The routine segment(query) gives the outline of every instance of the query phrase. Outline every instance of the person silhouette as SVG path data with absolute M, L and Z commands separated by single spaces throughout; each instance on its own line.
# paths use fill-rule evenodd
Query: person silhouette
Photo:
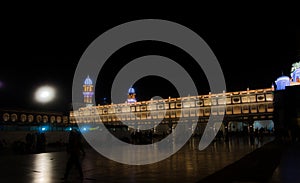
M 69 139 L 67 147 L 67 152 L 69 155 L 63 179 L 66 180 L 68 179 L 69 173 L 74 164 L 78 170 L 80 178 L 81 179 L 83 179 L 83 173 L 81 164 L 80 159 L 80 155 L 82 151 L 84 154 L 83 146 L 81 138 L 81 134 L 75 129 L 72 129 L 69 134 Z

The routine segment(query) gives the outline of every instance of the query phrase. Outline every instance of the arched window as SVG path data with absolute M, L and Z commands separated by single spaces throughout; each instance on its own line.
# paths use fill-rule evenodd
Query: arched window
M 10 119 L 10 115 L 8 113 L 4 113 L 3 115 L 3 119 L 5 122 L 9 120 Z
M 14 122 L 18 120 L 18 118 L 17 113 L 16 115 L 15 113 L 11 115 L 11 119 L 13 123 Z
M 24 122 L 27 120 L 27 116 L 25 114 L 21 114 L 20 118 L 21 116 L 21 121 Z

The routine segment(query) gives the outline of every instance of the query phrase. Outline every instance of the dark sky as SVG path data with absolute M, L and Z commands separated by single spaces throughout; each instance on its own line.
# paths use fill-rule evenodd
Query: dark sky
M 36 14 L 21 14 L 12 18 L 4 19 L 1 23 L 1 33 L 0 37 L 1 53 L 0 58 L 1 62 L 0 71 L 0 100 L 2 108 L 21 108 L 59 111 L 67 109 L 71 101 L 73 75 L 79 60 L 84 51 L 91 42 L 105 31 L 122 23 L 137 19 L 152 18 L 165 19 L 179 23 L 191 29 L 200 35 L 210 47 L 220 62 L 226 81 L 228 91 L 244 90 L 248 87 L 254 89 L 270 87 L 272 82 L 283 73 L 288 76 L 291 64 L 299 60 L 300 38 L 300 27 L 296 21 L 294 22 L 289 19 L 280 19 L 276 16 L 265 16 L 260 14 L 255 16 L 243 14 L 228 16 L 224 15 L 211 18 L 197 14 L 189 15 L 177 13 L 173 15 L 159 15 L 152 13 L 141 15 L 128 15 L 124 14 L 111 16 L 101 15 L 46 14 L 40 12 Z M 109 91 L 113 78 L 120 68 L 130 60 L 145 55 L 154 54 L 166 56 L 178 62 L 189 72 L 196 83 L 200 94 L 206 94 L 209 90 L 206 79 L 201 69 L 193 66 L 193 61 L 187 53 L 171 45 L 151 41 L 141 42 L 126 46 L 111 56 L 101 79 L 97 80 L 96 99 L 100 103 L 103 97 L 109 98 Z M 147 77 L 134 84 L 139 100 L 145 100 L 157 95 L 166 96 L 177 96 L 173 86 L 165 80 L 157 77 Z M 44 84 L 50 84 L 56 88 L 58 94 L 54 102 L 44 105 L 34 102 L 33 95 L 36 88 Z

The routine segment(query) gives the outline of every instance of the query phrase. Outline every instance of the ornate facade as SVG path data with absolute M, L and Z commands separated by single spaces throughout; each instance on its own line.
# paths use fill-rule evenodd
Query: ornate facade
M 145 121 L 146 123 L 150 120 L 185 118 L 195 116 L 199 116 L 200 121 L 205 122 L 210 115 L 226 114 L 224 117 L 241 120 L 249 120 L 250 116 L 253 119 L 272 119 L 273 105 L 273 88 L 267 88 L 265 89 L 251 90 L 213 94 L 175 98 L 156 100 L 143 101 L 132 103 L 128 103 L 92 106 L 93 107 L 84 107 L 70 113 L 70 123 L 86 123 L 97 122 L 112 123 L 124 120 L 131 120 L 141 123 Z M 219 109 L 226 104 L 225 113 Z

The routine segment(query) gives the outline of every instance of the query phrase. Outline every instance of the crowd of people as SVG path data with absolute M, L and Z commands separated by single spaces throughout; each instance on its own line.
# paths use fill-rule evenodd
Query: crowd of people
M 46 144 L 47 142 L 45 133 L 32 132 L 28 132 L 25 137 L 25 141 L 24 141 L 19 140 L 14 142 L 13 141 L 12 148 L 14 152 L 19 154 L 30 153 L 41 153 L 46 152 Z
M 26 145 L 25 152 L 31 153 L 38 152 L 38 153 L 45 152 L 46 150 L 46 137 L 45 133 L 28 133 L 26 136 Z

